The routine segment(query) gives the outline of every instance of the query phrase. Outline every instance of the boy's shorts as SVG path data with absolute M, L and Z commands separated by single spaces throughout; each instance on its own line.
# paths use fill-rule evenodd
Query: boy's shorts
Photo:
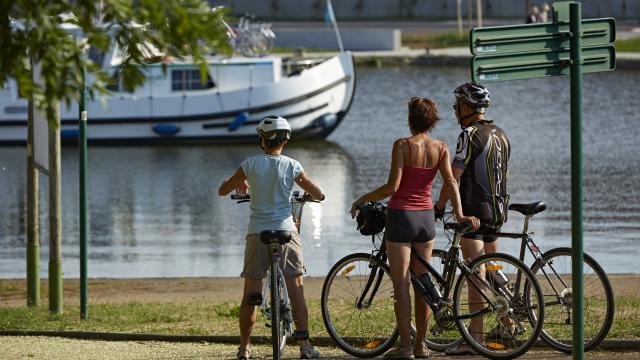
M 246 238 L 244 261 L 244 265 L 241 277 L 259 280 L 264 279 L 267 271 L 271 265 L 271 255 L 269 247 L 261 242 L 259 234 L 248 234 Z M 280 246 L 280 266 L 286 278 L 292 278 L 303 275 L 306 271 L 304 266 L 299 233 L 296 231 L 292 231 L 292 240 L 287 244 Z

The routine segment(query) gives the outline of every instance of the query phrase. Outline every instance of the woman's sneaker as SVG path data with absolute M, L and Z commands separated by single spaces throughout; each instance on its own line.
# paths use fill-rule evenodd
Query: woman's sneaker
M 313 347 L 308 341 L 304 341 L 300 343 L 300 359 L 313 359 L 318 358 L 320 357 L 320 353 L 316 350 Z

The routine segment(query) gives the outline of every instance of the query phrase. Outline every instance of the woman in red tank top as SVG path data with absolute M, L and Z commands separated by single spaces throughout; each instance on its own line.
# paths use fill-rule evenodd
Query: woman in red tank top
M 391 197 L 388 206 L 385 227 L 385 239 L 394 290 L 394 304 L 396 319 L 400 335 L 400 346 L 385 354 L 385 359 L 410 359 L 428 357 L 428 350 L 423 345 L 429 313 L 429 308 L 422 298 L 415 294 L 416 332 L 415 345 L 412 347 L 410 334 L 411 316 L 409 287 L 410 283 L 409 267 L 417 274 L 427 271 L 418 263 L 409 261 L 412 246 L 430 262 L 435 236 L 435 222 L 431 192 L 436 172 L 440 172 L 446 189 L 451 197 L 454 211 L 459 223 L 472 222 L 474 230 L 479 227 L 479 220 L 474 217 L 465 217 L 462 212 L 457 183 L 452 173 L 448 148 L 444 142 L 431 138 L 428 134 L 439 120 L 436 103 L 426 98 L 412 97 L 408 104 L 408 118 L 411 137 L 398 139 L 393 144 L 391 167 L 387 183 L 357 199 L 352 205 L 351 214 L 355 218 L 358 206 L 369 201 L 376 201 Z

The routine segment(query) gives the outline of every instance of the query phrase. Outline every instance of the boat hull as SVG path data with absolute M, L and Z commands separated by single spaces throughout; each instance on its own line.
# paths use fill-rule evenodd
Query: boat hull
M 294 139 L 325 138 L 339 126 L 349 110 L 355 90 L 355 68 L 351 54 L 346 52 L 292 76 L 282 78 L 275 82 L 224 91 L 215 89 L 181 96 L 167 94 L 142 98 L 130 95 L 108 97 L 106 110 L 98 100 L 88 102 L 88 141 L 92 144 L 123 143 L 129 145 L 175 143 L 236 143 L 253 142 L 256 138 L 255 128 L 262 117 L 269 115 L 281 115 L 288 119 L 291 125 Z M 7 113 L 7 109 L 26 108 L 26 102 L 19 100 L 11 103 L 4 102 L 5 113 L 0 115 L 0 144 L 22 144 L 26 142 L 26 113 L 22 117 Z M 61 135 L 63 143 L 73 143 L 77 141 L 77 104 L 61 111 Z

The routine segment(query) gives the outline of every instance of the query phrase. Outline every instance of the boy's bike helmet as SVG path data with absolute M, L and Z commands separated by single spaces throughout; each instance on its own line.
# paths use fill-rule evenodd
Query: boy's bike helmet
M 358 213 L 356 217 L 357 228 L 362 235 L 373 235 L 382 232 L 384 228 L 386 219 L 385 208 L 383 205 L 377 202 L 368 202 L 358 207 Z
M 267 140 L 289 140 L 291 137 L 291 128 L 288 122 L 284 117 L 278 116 L 268 116 L 263 118 L 262 118 L 259 124 L 256 129 L 258 134 L 263 137 Z
M 479 113 L 484 113 L 486 109 L 490 104 L 490 95 L 488 89 L 482 85 L 478 84 L 474 82 L 468 82 L 457 87 L 454 91 L 456 98 L 460 100 L 477 111 Z

